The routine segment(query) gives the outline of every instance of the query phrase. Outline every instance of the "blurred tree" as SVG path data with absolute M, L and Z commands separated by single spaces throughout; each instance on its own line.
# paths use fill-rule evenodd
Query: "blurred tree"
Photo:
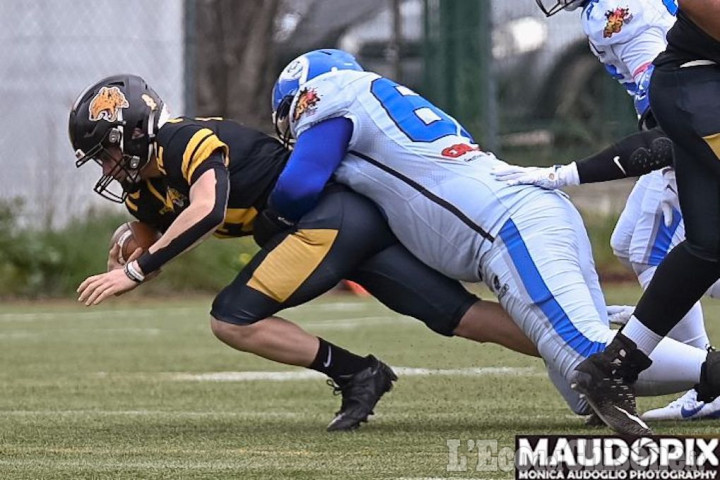
M 388 0 L 186 0 L 188 43 L 188 78 L 190 93 L 187 98 L 186 112 L 198 116 L 222 116 L 239 120 L 247 125 L 272 133 L 270 118 L 270 98 L 272 86 L 281 68 L 294 57 L 309 50 L 335 47 L 340 36 L 349 27 L 373 14 Z
M 274 28 L 280 0 L 201 0 L 194 3 L 195 37 L 195 109 L 189 106 L 188 111 L 200 116 L 221 116 L 237 119 L 250 126 L 270 132 L 270 96 L 273 83 L 276 76 L 275 53 L 273 38 Z

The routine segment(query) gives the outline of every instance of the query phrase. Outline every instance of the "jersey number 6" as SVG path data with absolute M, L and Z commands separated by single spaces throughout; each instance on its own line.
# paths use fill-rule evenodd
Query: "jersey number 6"
M 429 143 L 448 135 L 457 135 L 465 137 L 472 141 L 472 137 L 457 122 L 424 98 L 406 87 L 397 84 L 387 78 L 378 78 L 372 82 L 371 92 L 378 100 L 388 115 L 396 125 L 411 141 Z

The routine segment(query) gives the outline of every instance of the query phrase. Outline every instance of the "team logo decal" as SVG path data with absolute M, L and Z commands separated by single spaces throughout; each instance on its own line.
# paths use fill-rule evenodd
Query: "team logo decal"
M 321 98 L 317 94 L 316 90 L 312 88 L 304 88 L 300 93 L 296 103 L 293 115 L 293 121 L 297 121 L 304 114 L 310 115 L 314 113 Z
M 92 121 L 98 121 L 102 119 L 111 122 L 116 121 L 121 109 L 130 107 L 124 93 L 117 87 L 102 87 L 91 101 L 89 107 L 89 119 Z
M 167 203 L 171 204 L 179 208 L 183 208 L 187 203 L 187 197 L 173 188 L 168 188 L 166 192 L 166 199 Z
M 629 8 L 623 8 L 619 7 L 613 10 L 608 10 L 605 15 L 607 22 L 603 30 L 603 37 L 608 38 L 622 30 L 623 25 L 629 23 L 633 18 Z

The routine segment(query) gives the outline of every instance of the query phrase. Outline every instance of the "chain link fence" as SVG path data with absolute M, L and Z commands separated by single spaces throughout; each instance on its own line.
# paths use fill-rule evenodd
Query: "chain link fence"
M 417 90 L 461 120 L 484 145 L 509 160 L 517 163 L 550 164 L 568 160 L 602 146 L 635 128 L 632 104 L 624 90 L 610 77 L 590 51 L 581 25 L 580 11 L 563 12 L 546 19 L 533 0 L 405 0 L 398 11 L 392 11 L 393 0 L 388 0 L 375 16 L 353 27 L 341 38 L 340 45 L 353 51 L 368 68 L 390 76 L 400 73 L 400 80 Z M 394 45 L 394 14 L 402 18 L 400 45 Z M 393 51 L 400 49 L 401 68 L 393 67 Z
M 17 215 L 23 224 L 41 227 L 56 227 L 66 223 L 69 218 L 86 213 L 88 209 L 111 206 L 91 190 L 101 172 L 93 164 L 77 170 L 74 166 L 74 155 L 67 136 L 67 118 L 74 100 L 86 86 L 106 76 L 118 73 L 135 73 L 147 79 L 176 112 L 184 110 L 184 0 L 30 0 L 16 2 L 0 1 L 0 103 L 3 110 L 0 116 L 0 150 L 2 169 L 0 175 L 0 201 L 21 200 L 23 204 Z
M 460 119 L 486 147 L 515 163 L 553 164 L 580 157 L 635 129 L 631 100 L 609 76 L 589 51 L 578 12 L 563 12 L 547 20 L 532 0 L 371 0 L 282 0 L 275 22 L 275 38 L 256 40 L 261 55 L 283 64 L 301 48 L 341 47 L 354 53 L 366 68 L 406 83 Z M 17 215 L 24 225 L 60 227 L 70 218 L 109 204 L 91 191 L 100 172 L 92 165 L 76 170 L 67 135 L 67 116 L 73 101 L 85 86 L 107 75 L 126 72 L 144 76 L 176 113 L 194 113 L 200 55 L 217 55 L 224 61 L 210 62 L 211 76 L 233 82 L 237 75 L 216 69 L 238 64 L 226 57 L 236 50 L 222 50 L 228 39 L 212 39 L 212 28 L 202 26 L 204 35 L 191 31 L 201 7 L 205 15 L 227 11 L 248 16 L 258 4 L 223 4 L 227 0 L 30 0 L 14 2 L 0 1 L 0 104 L 4 108 L 0 120 L 0 202 L 21 198 L 24 205 Z M 241 20 L 224 19 L 224 30 L 243 29 Z M 257 102 L 260 118 L 269 118 L 266 97 Z M 198 40 L 208 37 L 217 43 L 199 51 Z M 270 78 L 272 67 L 263 67 Z

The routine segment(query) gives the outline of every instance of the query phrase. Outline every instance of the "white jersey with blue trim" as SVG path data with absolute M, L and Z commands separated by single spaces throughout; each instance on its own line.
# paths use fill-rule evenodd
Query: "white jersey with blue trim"
M 591 50 L 605 66 L 609 74 L 623 85 L 631 95 L 635 92 L 637 80 L 658 54 L 666 49 L 666 33 L 674 23 L 677 9 L 676 0 L 590 0 L 581 13 L 584 32 L 588 37 Z
M 496 180 L 490 173 L 493 167 L 505 164 L 490 153 L 482 151 L 457 121 L 411 90 L 373 72 L 337 71 L 322 75 L 306 83 L 293 101 L 290 112 L 290 125 L 295 138 L 301 137 L 307 129 L 324 120 L 343 116 L 353 122 L 353 130 L 348 153 L 335 173 L 335 179 L 373 200 L 384 212 L 391 228 L 406 247 L 427 264 L 453 278 L 470 281 L 480 281 L 479 267 L 482 255 L 488 250 L 503 224 L 517 207 L 531 197 L 547 195 L 547 191 L 531 186 L 510 186 Z

